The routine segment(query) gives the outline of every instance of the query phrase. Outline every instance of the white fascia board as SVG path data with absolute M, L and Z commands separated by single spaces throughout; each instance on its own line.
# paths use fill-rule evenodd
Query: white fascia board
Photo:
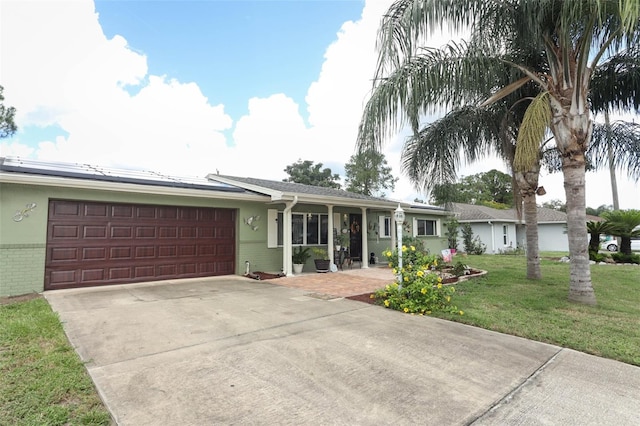
M 233 179 L 229 179 L 213 174 L 209 174 L 204 178 L 214 181 L 231 185 L 251 191 L 259 193 L 270 196 L 272 200 L 276 201 L 281 200 L 289 200 L 293 198 L 291 197 L 289 198 L 281 191 L 274 190 L 260 186 L 237 181 Z
M 286 199 L 292 199 L 294 195 L 298 195 L 298 203 L 324 205 L 329 205 L 349 207 L 363 207 L 377 209 L 382 209 L 382 210 L 395 208 L 395 204 L 386 205 L 379 202 L 354 199 L 343 197 L 329 197 L 320 195 L 316 196 L 307 194 L 284 194 Z
M 103 181 L 58 177 L 22 174 L 10 173 L 0 173 L 0 183 L 19 184 L 25 185 L 46 186 L 119 192 L 138 193 L 160 195 L 219 199 L 245 201 L 254 201 L 265 202 L 269 201 L 268 197 L 254 194 L 237 193 L 211 190 L 212 191 L 186 188 L 177 188 L 149 185 L 126 183 L 118 183 Z

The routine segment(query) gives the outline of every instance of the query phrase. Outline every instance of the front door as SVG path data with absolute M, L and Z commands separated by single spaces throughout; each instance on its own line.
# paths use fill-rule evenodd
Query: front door
M 349 229 L 350 239 L 349 254 L 352 259 L 356 258 L 362 260 L 362 232 L 361 228 L 362 216 L 361 214 L 349 214 Z

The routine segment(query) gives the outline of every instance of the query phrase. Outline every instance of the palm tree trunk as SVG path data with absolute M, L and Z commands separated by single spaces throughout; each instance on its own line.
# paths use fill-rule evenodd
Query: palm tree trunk
M 585 175 L 585 168 L 564 166 L 563 170 L 567 207 L 567 216 L 568 238 L 570 257 L 570 278 L 569 301 L 592 305 L 596 305 L 596 299 L 591 282 L 590 265 L 588 251 L 588 235 L 586 231 Z
M 609 169 L 611 182 L 613 203 L 613 210 L 619 210 L 619 200 L 617 186 L 617 181 L 616 177 L 612 151 L 611 130 L 610 124 L 609 115 L 608 111 L 605 111 L 605 123 L 607 131 L 607 145 L 608 151 Z
M 542 278 L 540 268 L 540 263 L 538 241 L 537 209 L 535 193 L 531 194 L 523 195 L 524 216 L 525 220 L 526 228 L 527 254 L 527 279 L 538 280 Z
M 537 280 L 542 278 L 540 267 L 539 251 L 537 210 L 536 197 L 536 191 L 538 186 L 539 166 L 534 169 L 525 173 L 521 172 L 515 172 L 515 179 L 523 202 L 524 218 L 526 229 L 527 259 L 527 279 Z

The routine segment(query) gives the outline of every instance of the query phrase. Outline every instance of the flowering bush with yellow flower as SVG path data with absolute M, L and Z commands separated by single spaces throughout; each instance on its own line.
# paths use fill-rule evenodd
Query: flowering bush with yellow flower
M 401 271 L 398 270 L 398 255 L 397 250 L 388 250 L 383 253 L 388 260 L 394 274 L 402 273 L 402 287 L 397 283 L 388 284 L 384 289 L 378 290 L 374 295 L 376 302 L 386 307 L 408 313 L 424 315 L 430 314 L 434 311 L 440 311 L 463 314 L 451 302 L 456 287 L 443 285 L 441 277 L 432 271 L 438 264 L 438 258 L 422 250 L 418 250 L 413 246 L 403 246 L 403 267 Z

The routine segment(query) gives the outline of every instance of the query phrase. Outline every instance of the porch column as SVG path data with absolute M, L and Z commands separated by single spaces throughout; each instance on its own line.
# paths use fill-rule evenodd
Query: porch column
M 327 205 L 328 213 L 328 234 L 327 249 L 330 261 L 330 264 L 334 264 L 334 246 L 333 233 L 334 228 L 333 219 L 333 205 Z
M 362 251 L 361 268 L 367 269 L 369 264 L 368 259 L 369 261 L 368 240 L 368 231 L 367 210 L 365 207 L 361 207 L 362 219 L 362 228 L 361 226 L 362 231 L 361 236 L 362 241 L 361 248 L 362 246 Z
M 395 219 L 395 210 L 391 210 L 390 213 L 391 221 L 391 225 L 392 225 L 390 230 L 391 238 L 391 250 L 392 252 L 395 247 L 397 247 L 397 237 L 396 233 L 397 225 Z
M 292 212 L 291 214 L 292 208 L 298 203 L 298 197 L 294 196 L 293 202 L 287 202 L 283 214 L 283 273 L 287 276 L 293 276 L 292 263 Z

